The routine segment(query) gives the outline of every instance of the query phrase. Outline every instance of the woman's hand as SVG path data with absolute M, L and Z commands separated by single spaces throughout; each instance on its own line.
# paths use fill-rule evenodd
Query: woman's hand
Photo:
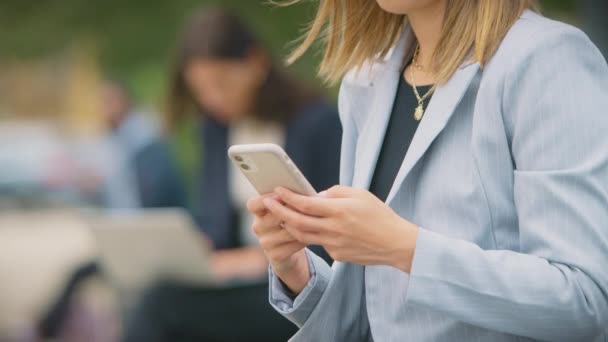
M 301 243 L 322 245 L 335 260 L 368 265 L 389 265 L 408 273 L 410 272 L 418 231 L 418 227 L 400 217 L 389 207 L 368 191 L 341 186 L 335 186 L 316 197 L 302 196 L 283 188 L 276 189 L 276 197 L 265 197 L 264 203 L 273 216 L 273 220 L 279 220 L 290 234 Z
M 266 257 L 272 266 L 274 272 L 292 292 L 297 293 L 301 292 L 309 281 L 311 276 L 306 255 L 304 251 L 305 244 L 297 240 L 285 229 L 281 225 L 281 220 L 267 210 L 264 201 L 270 199 L 278 203 L 278 197 L 272 194 L 254 198 L 248 201 L 247 207 L 250 212 L 255 215 L 255 219 L 252 228 L 258 239 Z

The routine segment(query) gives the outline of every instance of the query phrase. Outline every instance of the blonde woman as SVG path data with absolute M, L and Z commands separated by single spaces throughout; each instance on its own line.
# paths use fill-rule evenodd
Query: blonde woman
M 608 321 L 608 66 L 597 49 L 581 31 L 537 14 L 532 0 L 322 0 L 309 34 L 292 59 L 299 57 L 320 36 L 326 45 L 321 75 L 334 82 L 343 76 L 339 101 L 343 130 L 341 184 L 313 197 L 304 197 L 279 188 L 271 195 L 249 200 L 248 209 L 257 215 L 253 228 L 272 266 L 270 301 L 277 310 L 301 328 L 293 341 L 494 341 L 529 340 L 606 341 Z M 306 248 L 310 244 L 321 244 L 337 261 L 332 268 Z

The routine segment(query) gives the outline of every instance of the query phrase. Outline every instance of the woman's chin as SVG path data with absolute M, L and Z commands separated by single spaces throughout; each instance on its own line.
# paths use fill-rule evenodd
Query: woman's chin
M 405 15 L 411 12 L 428 6 L 439 0 L 377 0 L 378 5 L 385 11 L 391 13 L 396 14 Z
M 221 123 L 225 124 L 229 124 L 233 123 L 242 119 L 243 115 L 238 115 L 229 113 L 229 112 L 216 111 L 211 114 L 211 115 L 215 120 Z

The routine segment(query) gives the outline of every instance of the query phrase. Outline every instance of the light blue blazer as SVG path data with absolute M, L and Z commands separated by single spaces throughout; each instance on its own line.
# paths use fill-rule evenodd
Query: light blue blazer
M 598 50 L 580 30 L 527 11 L 512 27 L 493 58 L 483 69 L 478 63 L 464 63 L 447 83 L 436 90 L 386 201 L 399 215 L 420 226 L 411 274 L 386 266 L 365 266 L 337 261 L 331 269 L 323 260 L 308 252 L 313 278 L 293 302 L 271 271 L 270 303 L 281 313 L 301 328 L 292 341 L 522 341 L 527 340 L 608 341 L 608 140 L 608 66 Z M 339 103 L 344 132 L 342 149 L 341 184 L 368 189 L 387 125 L 402 65 L 414 37 L 408 28 L 387 58 L 366 66 L 358 73 L 350 72 L 342 82 Z

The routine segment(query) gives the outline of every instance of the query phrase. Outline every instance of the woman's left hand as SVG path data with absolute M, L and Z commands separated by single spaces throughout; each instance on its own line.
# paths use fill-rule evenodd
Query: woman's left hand
M 264 204 L 275 216 L 284 222 L 283 226 L 299 241 L 306 244 L 322 245 L 334 260 L 367 265 L 389 265 L 408 273 L 410 272 L 418 230 L 417 226 L 398 216 L 391 208 L 368 191 L 341 186 L 335 186 L 315 197 L 300 195 L 280 187 L 275 192 L 281 200 L 266 199 Z

